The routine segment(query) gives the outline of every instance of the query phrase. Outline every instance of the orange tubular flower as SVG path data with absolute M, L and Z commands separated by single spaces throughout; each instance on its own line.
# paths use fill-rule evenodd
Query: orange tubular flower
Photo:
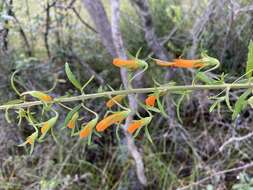
M 34 144 L 35 141 L 38 136 L 38 133 L 36 132 L 34 133 L 27 138 L 26 141 L 27 143 L 31 145 Z
M 158 65 L 163 66 L 168 66 L 182 68 L 199 68 L 205 66 L 204 61 L 201 59 L 194 60 L 178 59 L 174 59 L 173 62 L 169 62 L 160 60 L 158 59 L 154 59 Z
M 127 96 L 125 95 L 118 95 L 112 98 L 106 102 L 106 106 L 109 108 L 111 108 L 117 103 L 115 102 L 119 103 Z
M 103 131 L 113 124 L 117 123 L 121 123 L 130 113 L 130 111 L 119 111 L 121 112 L 117 112 L 109 116 L 108 116 L 102 120 L 96 125 L 96 129 L 98 132 L 102 132 Z
M 85 138 L 91 133 L 92 129 L 92 127 L 88 126 L 86 126 L 80 131 L 79 136 L 81 138 Z
M 113 58 L 113 65 L 114 65 L 121 68 L 125 68 L 129 69 L 134 70 L 139 68 L 139 65 L 137 60 L 124 60 L 119 58 L 115 58 L 114 60 Z
M 96 124 L 98 120 L 98 118 L 96 118 L 92 120 L 85 125 L 83 127 L 79 134 L 80 139 L 81 138 L 84 138 L 88 136 L 92 131 L 93 128 Z
M 48 122 L 45 122 L 41 128 L 41 133 L 44 134 L 49 130 L 50 126 Z
M 145 103 L 147 106 L 154 107 L 157 97 L 154 95 L 149 95 L 151 96 L 147 96 L 149 97 L 145 99 Z
M 37 139 L 38 135 L 38 133 L 36 132 L 32 133 L 31 135 L 27 137 L 25 142 L 17 146 L 23 146 L 27 144 L 33 145 L 34 144 L 36 139 Z
M 50 102 L 54 99 L 52 97 L 47 94 L 43 92 L 37 91 L 27 91 L 29 92 L 25 92 L 20 95 L 24 95 L 28 94 L 36 98 L 37 98 L 42 101 L 46 102 Z
M 68 128 L 73 129 L 75 126 L 77 120 L 79 116 L 78 112 L 76 112 L 69 121 L 67 125 Z
M 42 135 L 45 135 L 50 128 L 54 126 L 58 118 L 58 114 L 54 117 L 53 117 L 47 121 L 43 123 L 42 128 L 41 126 L 41 131 Z
M 133 121 L 129 126 L 127 130 L 128 130 L 128 132 L 132 134 L 133 133 L 139 128 L 150 123 L 152 119 L 152 117 L 144 117 L 146 118 L 141 118 L 143 119 Z

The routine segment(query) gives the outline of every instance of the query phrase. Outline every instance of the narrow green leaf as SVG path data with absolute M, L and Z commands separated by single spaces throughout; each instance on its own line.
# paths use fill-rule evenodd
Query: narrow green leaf
M 230 106 L 229 94 L 230 90 L 229 86 L 226 90 L 225 101 L 227 105 L 227 106 L 232 113 L 233 111 L 233 109 L 231 105 Z
M 225 97 L 222 97 L 218 99 L 210 106 L 209 111 L 210 112 L 212 112 L 216 107 L 220 105 L 221 102 L 225 100 Z
M 14 91 L 19 95 L 20 95 L 20 93 L 17 89 L 15 85 L 14 79 L 15 75 L 18 71 L 17 69 L 14 73 L 13 71 L 13 74 L 11 76 L 11 86 Z
M 238 99 L 235 104 L 235 107 L 232 115 L 232 119 L 234 120 L 246 105 L 247 103 L 246 98 L 250 95 L 252 90 L 250 89 L 249 89 L 243 93 Z
M 250 41 L 248 48 L 248 57 L 247 62 L 246 71 L 247 75 L 246 73 L 247 78 L 251 78 L 252 77 L 253 65 L 253 41 Z
M 183 101 L 186 94 L 185 92 L 184 94 L 182 94 L 180 98 L 178 100 L 176 104 L 176 109 L 177 117 L 180 122 L 180 123 L 184 123 L 183 122 L 180 115 L 180 106 L 182 102 Z
M 154 144 L 150 134 L 148 130 L 147 124 L 145 127 L 145 134 L 152 145 L 153 144 Z
M 5 118 L 6 120 L 10 125 L 11 121 L 9 117 L 9 111 L 8 113 L 9 109 L 10 108 L 6 108 L 5 113 Z
M 70 68 L 68 63 L 65 63 L 65 71 L 70 82 L 79 90 L 83 89 L 82 88 L 81 84 L 76 78 Z
M 157 104 L 161 114 L 165 117 L 168 117 L 168 115 L 167 115 L 161 102 L 159 96 L 157 99 Z
M 68 122 L 69 122 L 75 113 L 81 108 L 81 104 L 80 104 L 75 107 L 69 112 L 68 113 L 64 121 L 64 123 L 62 129 L 67 127 Z

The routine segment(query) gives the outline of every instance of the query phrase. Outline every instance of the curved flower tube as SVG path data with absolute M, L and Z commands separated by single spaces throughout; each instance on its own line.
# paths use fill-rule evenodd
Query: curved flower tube
M 96 118 L 92 120 L 82 127 L 82 129 L 79 133 L 79 137 L 81 138 L 85 138 L 91 134 L 93 128 L 94 128 L 98 121 L 98 118 Z
M 106 106 L 107 108 L 111 108 L 118 103 L 122 102 L 122 100 L 127 96 L 125 95 L 117 95 L 111 98 L 111 99 L 106 102 Z
M 25 146 L 27 144 L 33 145 L 34 144 L 36 139 L 37 139 L 38 135 L 38 133 L 36 130 L 35 132 L 31 134 L 31 135 L 26 138 L 26 141 L 19 145 L 17 146 Z
M 129 110 L 125 111 L 123 111 L 117 112 L 113 114 L 108 116 L 102 120 L 96 125 L 96 129 L 98 132 L 102 132 L 103 131 L 109 127 L 113 124 L 120 123 L 129 115 L 131 111 Z
M 82 107 L 88 111 L 94 114 L 95 116 L 96 117 L 87 123 L 88 124 L 83 125 L 81 131 L 79 133 L 79 137 L 82 138 L 88 137 L 92 132 L 93 129 L 97 123 L 99 118 L 98 114 L 87 107 L 82 103 Z M 91 139 L 90 137 L 89 140 Z
M 55 110 L 53 110 L 56 114 L 56 115 L 47 121 L 43 123 L 41 127 L 41 131 L 42 135 L 40 136 L 39 140 L 42 140 L 49 130 L 54 126 L 58 119 L 59 115 Z
M 47 94 L 43 92 L 37 91 L 27 91 L 29 92 L 25 92 L 20 95 L 22 96 L 28 94 L 44 102 L 49 102 L 53 101 L 53 98 Z
M 132 134 L 133 133 L 138 129 L 144 126 L 149 124 L 151 122 L 152 118 L 152 116 L 148 116 L 150 117 L 146 117 L 139 120 L 135 120 L 129 125 L 127 131 L 128 129 L 128 132 Z

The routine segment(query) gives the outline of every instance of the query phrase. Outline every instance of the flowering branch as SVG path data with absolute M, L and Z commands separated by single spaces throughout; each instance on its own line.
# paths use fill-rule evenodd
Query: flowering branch
M 136 88 L 124 90 L 112 91 L 108 91 L 99 93 L 89 94 L 84 94 L 76 96 L 60 98 L 55 98 L 49 103 L 60 103 L 78 101 L 83 101 L 83 100 L 99 98 L 104 97 L 110 97 L 116 95 L 137 94 L 143 93 L 160 92 L 170 92 L 187 91 L 206 90 L 210 90 L 227 89 L 225 88 L 234 89 L 246 89 L 253 88 L 253 83 L 223 83 L 225 84 L 205 85 L 198 85 L 172 86 L 171 84 L 165 85 L 159 87 L 145 88 Z M 24 108 L 38 105 L 42 105 L 44 103 L 41 101 L 30 101 L 32 102 L 27 102 L 15 104 L 10 104 L 2 105 L 0 106 L 0 110 L 9 109 L 13 109 Z

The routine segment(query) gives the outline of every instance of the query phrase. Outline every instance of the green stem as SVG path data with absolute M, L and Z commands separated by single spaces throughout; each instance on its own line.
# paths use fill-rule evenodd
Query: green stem
M 244 89 L 253 88 L 253 83 L 223 83 L 225 84 L 211 85 L 195 85 L 175 86 L 171 86 L 171 84 L 158 87 L 146 88 L 139 88 L 122 90 L 114 91 L 108 91 L 99 93 L 89 94 L 84 94 L 77 96 L 68 97 L 60 98 L 56 98 L 50 103 L 56 103 L 60 102 L 60 103 L 77 101 L 81 101 L 85 100 L 90 99 L 105 97 L 109 97 L 117 95 L 132 94 L 149 93 L 163 91 L 169 92 L 193 90 L 209 90 L 224 89 L 228 88 L 233 89 Z M 29 107 L 43 104 L 43 102 L 39 101 L 30 101 L 32 102 L 27 102 L 16 104 L 0 105 L 0 110 L 9 109 L 15 109 Z

